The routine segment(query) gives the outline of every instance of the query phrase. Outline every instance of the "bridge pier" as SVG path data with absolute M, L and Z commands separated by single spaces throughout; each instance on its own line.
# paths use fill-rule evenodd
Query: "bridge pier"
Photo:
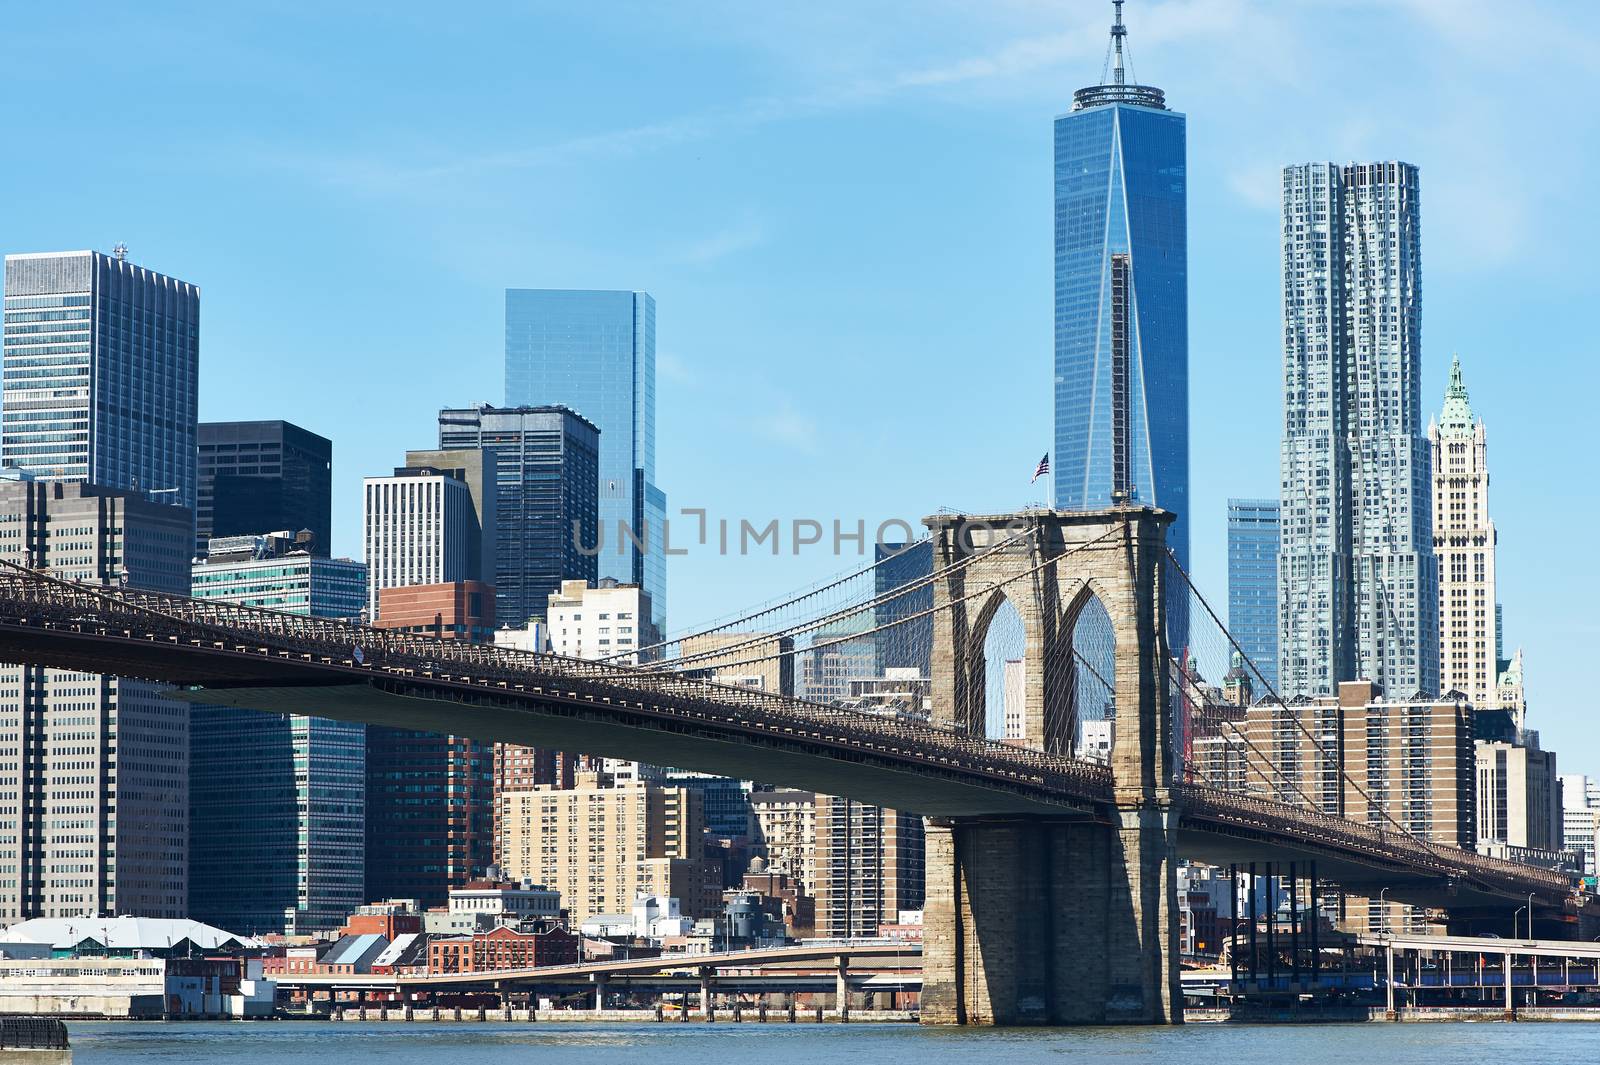
M 971 1025 L 1148 1024 L 1181 1021 L 1181 990 L 1174 965 L 1177 917 L 1174 846 L 1166 810 L 1119 810 L 1120 825 L 1018 821 L 931 822 L 926 836 L 927 886 L 924 915 L 924 977 L 920 1014 L 925 1023 Z
M 1001 600 L 1011 600 L 1024 628 L 1022 742 L 1037 750 L 1071 754 L 1077 726 L 1074 631 L 1086 604 L 1098 599 L 1112 627 L 1117 731 L 1111 757 L 1111 793 L 1101 810 L 1080 820 L 986 817 L 939 819 L 930 823 L 925 840 L 924 969 L 921 1016 L 924 1023 L 975 1025 L 1147 1024 L 1182 1022 L 1182 999 L 1177 967 L 1176 818 L 1170 787 L 1174 774 L 1162 565 L 1168 512 L 1129 506 L 1098 512 L 1039 511 L 982 517 L 940 515 L 924 519 L 933 535 L 935 570 L 950 575 L 934 582 L 933 715 L 935 723 L 980 736 L 987 734 L 985 635 Z

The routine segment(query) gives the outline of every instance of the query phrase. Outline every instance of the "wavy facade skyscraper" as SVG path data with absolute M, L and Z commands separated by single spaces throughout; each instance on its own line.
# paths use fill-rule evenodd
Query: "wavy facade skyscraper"
M 1433 549 L 1430 456 L 1421 418 L 1421 263 L 1418 168 L 1399 161 L 1366 164 L 1312 163 L 1288 167 L 1283 172 L 1284 426 L 1281 456 L 1281 550 L 1279 562 L 1279 677 L 1283 695 L 1335 695 L 1342 680 L 1368 679 L 1396 698 L 1438 693 L 1438 575 Z

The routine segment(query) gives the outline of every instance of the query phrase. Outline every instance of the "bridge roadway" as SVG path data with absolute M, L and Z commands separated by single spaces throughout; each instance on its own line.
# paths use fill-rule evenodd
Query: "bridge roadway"
M 468 735 L 481 739 L 568 749 L 810 789 L 935 817 L 1109 821 L 1113 816 L 1110 772 L 1103 766 L 971 736 L 925 723 L 835 708 L 785 696 L 638 668 L 536 654 L 184 597 L 64 582 L 8 564 L 0 567 L 0 661 L 122 676 L 176 685 L 189 701 Z M 1499 910 L 1534 893 L 1541 917 L 1576 917 L 1566 877 L 1416 840 L 1407 835 L 1271 801 L 1192 785 L 1171 788 L 1179 816 L 1178 853 L 1219 866 L 1234 862 L 1317 862 L 1318 876 L 1349 890 L 1417 904 Z

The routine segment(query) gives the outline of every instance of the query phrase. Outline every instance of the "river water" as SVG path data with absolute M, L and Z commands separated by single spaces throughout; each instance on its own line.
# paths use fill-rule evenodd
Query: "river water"
M 1538 1023 L 1366 1024 L 1311 1026 L 1190 1025 L 1168 1028 L 961 1030 L 920 1028 L 914 1025 L 660 1024 L 622 1025 L 451 1023 L 270 1022 L 69 1022 L 75 1065 L 190 1065 L 500 1065 L 585 1063 L 659 1065 L 817 1065 L 914 1061 L 919 1065 L 1009 1065 L 1090 1063 L 1184 1065 L 1445 1065 L 1456 1062 L 1487 1065 L 1515 1061 L 1528 1065 L 1600 1062 L 1600 1023 Z

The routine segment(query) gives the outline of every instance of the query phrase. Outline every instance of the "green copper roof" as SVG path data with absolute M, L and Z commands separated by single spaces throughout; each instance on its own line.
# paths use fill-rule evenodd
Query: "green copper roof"
M 1445 434 L 1470 434 L 1474 426 L 1474 416 L 1470 404 L 1467 390 L 1463 382 L 1459 356 L 1454 355 L 1440 421 L 1440 431 Z

